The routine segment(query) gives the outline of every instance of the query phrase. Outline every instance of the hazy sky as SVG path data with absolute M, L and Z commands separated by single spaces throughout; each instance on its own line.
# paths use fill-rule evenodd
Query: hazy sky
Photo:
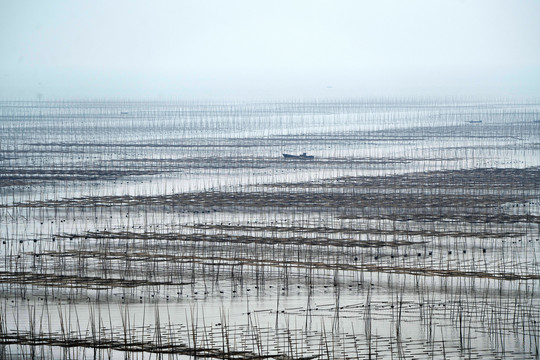
M 540 96 L 540 0 L 367 0 L 345 1 L 285 0 L 156 1 L 114 0 L 98 1 L 0 0 L 0 98 L 7 98 L 141 98 L 226 98 L 370 96 L 492 96 Z

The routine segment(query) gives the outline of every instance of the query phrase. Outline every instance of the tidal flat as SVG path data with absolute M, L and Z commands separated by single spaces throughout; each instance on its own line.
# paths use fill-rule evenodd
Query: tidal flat
M 540 359 L 540 101 L 448 99 L 332 99 L 318 100 L 208 102 L 166 101 L 1 101 L 0 110 L 0 358 L 11 359 L 531 359 Z

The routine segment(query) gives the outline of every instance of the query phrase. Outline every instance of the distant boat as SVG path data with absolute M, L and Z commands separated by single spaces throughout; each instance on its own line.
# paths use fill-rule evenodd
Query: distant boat
M 482 123 L 482 120 L 471 120 L 468 122 L 472 124 L 477 123 Z
M 295 159 L 310 160 L 314 159 L 314 156 L 312 155 L 308 155 L 305 153 L 298 155 L 287 154 L 283 153 L 283 157 L 287 159 Z
M 119 114 L 123 115 L 127 115 L 129 113 L 127 111 L 123 111 Z

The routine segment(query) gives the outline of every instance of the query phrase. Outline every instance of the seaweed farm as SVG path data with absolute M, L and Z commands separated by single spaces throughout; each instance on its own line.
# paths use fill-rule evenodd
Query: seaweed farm
M 113 101 L 0 101 L 0 359 L 493 359 L 540 359 L 540 102 L 534 101 L 435 99 L 336 99 L 247 102 Z

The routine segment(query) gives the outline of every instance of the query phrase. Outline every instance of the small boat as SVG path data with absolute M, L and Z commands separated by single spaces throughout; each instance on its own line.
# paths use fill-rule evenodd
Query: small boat
M 314 156 L 312 155 L 308 155 L 305 153 L 298 155 L 286 154 L 284 153 L 282 154 L 285 159 L 295 159 L 310 160 L 314 159 Z

